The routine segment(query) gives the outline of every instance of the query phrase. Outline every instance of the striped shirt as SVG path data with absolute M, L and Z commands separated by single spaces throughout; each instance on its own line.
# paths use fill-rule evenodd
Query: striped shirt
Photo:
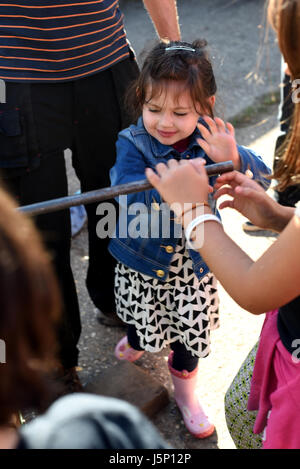
M 123 24 L 123 16 L 120 11 L 118 0 L 23 0 L 10 0 L 5 3 L 0 3 L 0 78 L 9 81 L 19 81 L 44 82 L 73 80 L 81 78 L 105 69 L 129 56 L 129 51 Z

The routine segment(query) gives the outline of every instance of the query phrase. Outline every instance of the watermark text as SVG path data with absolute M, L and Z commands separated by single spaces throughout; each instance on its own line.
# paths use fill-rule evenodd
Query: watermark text
M 6 363 L 6 345 L 4 340 L 0 339 L 0 364 Z

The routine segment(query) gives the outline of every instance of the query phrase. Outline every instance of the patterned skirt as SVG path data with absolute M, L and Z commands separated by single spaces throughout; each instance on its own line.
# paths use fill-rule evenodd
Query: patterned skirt
M 125 323 L 135 325 L 141 348 L 150 352 L 158 352 L 173 342 L 178 340 L 185 345 L 192 355 L 202 358 L 208 355 L 210 351 L 210 331 L 219 327 L 219 314 L 218 307 L 219 303 L 216 278 L 210 273 L 198 281 L 193 269 L 192 262 L 182 241 L 177 246 L 171 262 L 168 279 L 164 282 L 131 269 L 119 262 L 116 267 L 115 286 L 116 308 L 117 314 Z

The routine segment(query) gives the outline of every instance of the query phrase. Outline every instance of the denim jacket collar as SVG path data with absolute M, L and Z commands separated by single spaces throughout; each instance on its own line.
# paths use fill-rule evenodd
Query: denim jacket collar
M 153 155 L 158 158 L 165 157 L 170 153 L 174 152 L 174 148 L 171 146 L 165 145 L 161 143 L 147 132 L 144 126 L 142 116 L 138 120 L 136 128 L 136 134 L 145 133 L 149 138 Z M 197 146 L 199 150 L 199 145 L 197 142 L 197 138 L 202 138 L 199 130 L 197 126 L 190 138 L 190 142 L 186 151 L 191 151 L 192 148 Z M 205 123 L 200 117 L 198 122 Z

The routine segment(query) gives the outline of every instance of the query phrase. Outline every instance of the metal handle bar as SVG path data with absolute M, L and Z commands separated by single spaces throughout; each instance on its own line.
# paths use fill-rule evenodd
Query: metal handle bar
M 84 205 L 109 199 L 111 199 L 118 196 L 147 190 L 152 188 L 152 186 L 147 179 L 136 181 L 133 182 L 104 188 L 76 195 L 59 198 L 37 203 L 19 207 L 19 210 L 31 215 L 39 215 L 61 210 L 69 208 L 73 206 Z M 213 164 L 206 166 L 206 171 L 208 176 L 216 175 L 231 171 L 234 169 L 232 161 L 225 161 L 225 162 Z

